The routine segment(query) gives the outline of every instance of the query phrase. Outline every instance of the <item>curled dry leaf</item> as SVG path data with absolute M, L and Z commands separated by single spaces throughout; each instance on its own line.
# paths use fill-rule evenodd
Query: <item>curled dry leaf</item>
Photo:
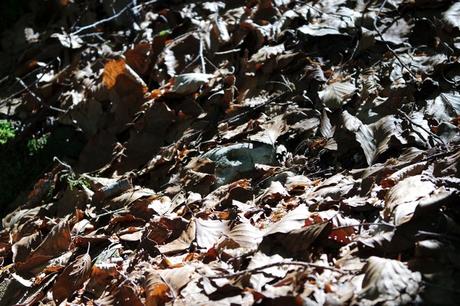
M 33 248 L 38 246 L 39 242 L 40 234 L 38 232 L 31 235 L 22 238 L 18 241 L 12 245 L 13 258 L 13 262 L 23 262 L 27 257 L 33 249 Z
M 260 200 L 264 203 L 271 204 L 276 204 L 283 199 L 289 198 L 289 194 L 279 181 L 273 181 L 264 193 L 260 196 Z
M 356 140 L 361 146 L 367 161 L 368 165 L 372 165 L 376 155 L 377 149 L 374 135 L 372 131 L 368 126 L 364 124 L 356 117 L 352 115 L 345 110 L 342 114 L 343 123 L 345 128 L 349 131 L 355 134 Z
M 228 231 L 227 231 L 226 235 L 234 241 L 238 243 L 239 246 L 244 248 L 253 249 L 257 248 L 262 240 L 262 232 L 258 229 L 252 225 L 245 219 L 243 222 L 236 225 Z
M 267 228 L 264 234 L 265 237 L 272 234 L 281 233 L 287 233 L 293 230 L 299 229 L 305 224 L 305 220 L 309 219 L 310 214 L 309 209 L 305 205 L 301 205 L 289 212 L 280 220 Z
M 306 257 L 312 249 L 310 248 L 317 239 L 327 238 L 331 232 L 332 228 L 332 224 L 329 222 L 322 222 L 324 223 L 315 224 L 298 229 L 290 231 L 286 233 L 280 233 L 264 236 L 260 248 L 269 254 L 276 253 L 280 253 L 289 256 L 300 258 Z
M 386 188 L 391 187 L 397 184 L 397 183 L 410 176 L 422 174 L 420 173 L 425 169 L 427 165 L 427 162 L 419 162 L 421 163 L 416 163 L 403 168 L 393 173 L 387 177 L 382 180 L 381 183 L 382 187 Z
M 458 304 L 460 271 L 458 253 L 460 185 L 460 125 L 459 4 L 452 0 L 330 1 L 260 0 L 240 1 L 183 1 L 113 0 L 87 1 L 51 0 L 45 6 L 29 5 L 26 15 L 11 24 L 8 31 L 0 31 L 2 46 L 0 62 L 0 133 L 18 134 L 0 147 L 0 201 L 6 215 L 0 235 L 0 306 L 64 304 L 75 305 L 335 305 Z M 59 157 L 25 198 L 33 178 L 27 164 L 44 153 Z M 46 147 L 31 158 L 24 145 L 48 135 Z M 407 269 L 404 263 L 389 259 L 401 257 L 425 277 L 423 299 L 419 304 L 420 275 Z M 25 157 L 26 166 L 15 171 L 20 156 Z M 64 34 L 66 24 L 75 27 L 73 34 Z M 20 191 L 25 195 L 3 202 L 5 194 L 16 197 Z M 5 15 L 5 1 L 0 1 L 0 16 Z M 28 179 L 16 185 L 18 174 Z M 356 274 L 367 262 L 362 275 Z
M 279 115 L 281 116 L 277 116 L 268 122 L 260 126 L 263 130 L 254 135 L 249 136 L 248 139 L 252 141 L 264 143 L 269 145 L 274 146 L 278 139 L 288 128 L 283 115 Z

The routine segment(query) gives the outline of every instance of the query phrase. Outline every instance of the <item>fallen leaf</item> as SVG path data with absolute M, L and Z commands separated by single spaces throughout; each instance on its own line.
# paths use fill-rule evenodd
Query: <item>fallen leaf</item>
M 197 244 L 201 247 L 208 249 L 212 247 L 222 235 L 226 232 L 227 228 L 227 223 L 219 220 L 205 220 L 197 218 L 195 219 L 196 225 L 196 236 Z
M 193 220 L 191 220 L 186 228 L 178 238 L 166 244 L 157 246 L 161 253 L 165 254 L 169 254 L 188 249 L 196 237 L 196 222 Z
M 146 295 L 146 306 L 159 306 L 164 305 L 171 300 L 170 289 L 168 285 L 162 281 L 157 271 L 153 271 L 149 273 L 147 278 Z
M 55 283 L 52 289 L 53 298 L 56 303 L 59 303 L 67 298 L 79 288 L 89 277 L 91 273 L 91 258 L 87 253 L 78 257 L 68 266 L 64 270 L 57 278 Z
M 394 260 L 372 256 L 367 261 L 363 269 L 364 277 L 362 285 L 362 289 L 358 294 L 360 303 L 382 303 L 382 305 L 396 305 L 409 304 L 415 302 L 421 290 L 421 277 L 420 273 L 411 271 L 401 262 Z

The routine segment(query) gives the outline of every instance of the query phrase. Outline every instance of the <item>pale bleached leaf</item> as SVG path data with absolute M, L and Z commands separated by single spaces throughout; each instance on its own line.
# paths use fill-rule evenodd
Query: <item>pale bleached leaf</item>
M 414 303 L 421 290 L 421 273 L 410 271 L 405 264 L 400 261 L 373 256 L 368 259 L 366 264 L 363 269 L 364 277 L 362 284 L 362 289 L 358 294 L 358 300 L 365 305 L 366 300 L 370 303 L 375 304 L 380 303 L 387 306 L 394 305 L 405 305 Z
M 342 82 L 337 82 L 326 86 L 323 90 L 318 92 L 319 97 L 325 105 L 331 109 L 337 109 L 341 107 L 346 101 L 348 99 L 354 94 L 357 89 L 352 83 L 346 82 L 340 83 Z
M 219 220 L 206 220 L 197 218 L 195 221 L 196 223 L 196 239 L 199 246 L 207 249 L 211 248 L 226 231 L 227 229 L 227 223 Z

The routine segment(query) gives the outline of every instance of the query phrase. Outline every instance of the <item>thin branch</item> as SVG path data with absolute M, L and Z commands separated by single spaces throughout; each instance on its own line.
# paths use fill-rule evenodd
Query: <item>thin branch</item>
M 411 124 L 418 127 L 427 133 L 435 139 L 442 145 L 445 147 L 447 147 L 447 146 L 444 142 L 439 136 L 428 130 L 426 128 L 419 124 L 413 121 L 406 113 L 399 109 L 398 108 L 398 113 L 404 116 L 410 123 Z
M 239 52 L 242 50 L 239 48 L 235 48 L 237 49 L 225 50 L 227 51 L 214 52 L 215 55 L 223 55 Z
M 97 21 L 94 23 L 81 27 L 77 30 L 69 34 L 72 35 L 76 35 L 83 31 L 93 28 L 113 20 L 119 17 L 128 10 L 130 9 L 135 13 L 141 8 L 148 5 L 152 4 L 158 1 L 159 0 L 153 0 L 134 6 L 134 2 L 131 2 L 118 12 L 110 17 Z
M 17 77 L 16 76 L 15 81 L 11 86 L 11 87 L 15 85 L 22 82 L 23 89 L 19 90 L 20 91 L 15 92 L 7 97 L 0 100 L 0 105 L 1 105 L 7 102 L 16 96 L 23 93 L 24 92 L 29 88 L 40 82 L 43 77 L 44 77 L 45 73 L 42 73 L 40 77 L 36 80 L 32 82 L 33 83 L 25 87 L 24 88 L 24 84 L 25 84 L 23 80 Z M 35 69 L 23 76 L 23 78 L 26 78 L 37 70 L 43 70 L 49 67 L 54 61 L 55 60 L 52 60 L 45 65 L 47 66 L 37 68 Z M 59 60 L 59 56 L 57 59 Z
M 332 267 L 315 264 L 306 262 L 296 261 L 291 261 L 289 262 L 279 262 L 267 264 L 262 266 L 233 273 L 211 276 L 203 276 L 209 279 L 213 279 L 230 278 L 238 277 L 246 274 L 250 274 L 263 273 L 263 270 L 276 266 L 287 266 L 285 265 L 299 266 L 309 268 L 315 268 L 329 270 L 343 274 L 348 273 L 342 270 Z
M 219 68 L 210 60 L 205 56 L 204 55 L 204 59 L 218 72 L 220 76 L 224 76 L 219 70 Z
M 401 65 L 404 69 L 405 68 L 414 80 L 417 80 L 417 78 L 413 73 L 390 46 L 389 46 L 388 42 L 384 39 L 383 35 L 377 26 L 377 20 L 383 9 L 383 8 L 387 2 L 387 0 L 384 0 L 381 5 L 375 19 L 374 20 L 373 25 L 378 35 L 385 45 L 386 47 L 393 55 Z
M 56 156 L 54 156 L 53 159 L 53 161 L 58 163 L 69 171 L 69 172 L 74 173 L 73 168 L 69 165 L 66 163 L 62 161 Z
M 241 113 L 225 119 L 220 120 L 219 123 L 226 123 L 224 122 L 234 123 L 243 117 L 247 115 L 252 112 L 258 111 L 273 102 L 274 102 L 283 96 L 287 94 L 287 92 L 282 93 L 270 98 L 266 101 L 253 107 L 250 109 Z
M 133 7 L 132 10 L 133 12 L 138 10 L 148 5 L 156 3 L 159 0 L 151 0 L 140 4 Z
M 421 236 L 426 236 L 434 238 L 443 239 L 449 239 L 460 242 L 460 238 L 459 238 L 455 236 L 443 233 L 430 232 L 426 231 L 419 230 L 415 235 L 417 238 Z
M 129 212 L 129 211 L 126 207 L 122 207 L 122 208 L 111 211 L 104 212 L 94 216 L 95 221 L 96 220 L 101 217 L 103 216 L 117 214 L 115 213 L 120 213 Z
M 375 225 L 380 225 L 389 227 L 394 229 L 395 227 L 396 229 L 396 225 L 393 225 L 389 223 L 383 222 L 365 222 L 363 223 L 349 225 L 334 227 L 333 226 L 332 231 L 340 229 L 344 229 L 354 227 L 368 226 Z
M 62 113 L 66 113 L 66 111 L 62 109 L 55 107 L 54 107 L 43 102 L 40 97 L 37 96 L 23 81 L 23 80 L 17 77 L 16 79 L 24 88 L 38 103 L 52 110 L 57 111 Z
M 119 17 L 125 12 L 132 7 L 133 3 L 131 2 L 127 5 L 117 13 L 113 15 L 110 17 L 97 21 L 89 25 L 88 25 L 81 27 L 77 30 L 69 34 L 70 36 L 79 34 L 79 33 L 89 29 L 94 28 L 104 23 L 106 23 L 115 19 Z
M 6 76 L 1 79 L 0 80 L 0 85 L 7 81 L 10 76 L 6 75 L 8 76 Z
M 204 57 L 203 52 L 203 39 L 204 38 L 200 37 L 199 52 L 199 56 L 201 61 L 202 71 L 203 74 L 206 74 L 206 66 Z

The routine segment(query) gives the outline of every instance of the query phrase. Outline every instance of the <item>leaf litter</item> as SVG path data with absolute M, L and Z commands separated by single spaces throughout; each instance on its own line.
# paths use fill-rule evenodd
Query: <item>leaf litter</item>
M 3 219 L 0 235 L 1 282 L 0 299 L 3 305 L 331 305 L 456 305 L 460 294 L 459 240 L 460 160 L 459 56 L 460 46 L 459 4 L 452 1 L 294 1 L 290 0 L 232 1 L 129 1 L 85 2 L 88 13 L 78 17 L 79 3 L 61 0 L 53 9 L 56 15 L 47 28 L 30 24 L 23 30 L 26 40 L 12 39 L 11 33 L 2 34 L 2 41 L 10 41 L 10 49 L 1 51 L 3 76 L 15 64 L 17 78 L 6 77 L 0 81 L 3 90 L 0 111 L 3 116 L 18 116 L 24 120 L 48 120 L 80 130 L 86 136 L 86 144 L 76 160 L 55 160 L 52 168 L 28 191 L 30 195 Z M 29 51 L 14 63 L 11 56 L 27 47 Z M 15 25 L 19 29 L 29 17 L 26 13 Z M 41 17 L 45 13 L 35 7 L 30 14 Z

